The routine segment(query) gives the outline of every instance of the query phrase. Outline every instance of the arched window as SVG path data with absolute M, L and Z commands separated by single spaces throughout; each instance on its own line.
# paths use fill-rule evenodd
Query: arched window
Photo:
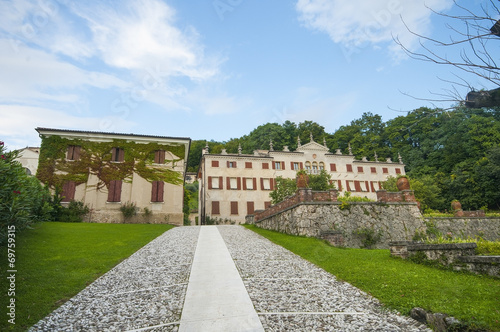
M 317 162 L 313 162 L 312 165 L 312 169 L 316 171 L 317 169 L 318 171 L 318 163 Z
M 324 170 L 325 169 L 325 165 L 324 162 L 320 162 L 319 164 L 319 168 L 320 170 Z
M 305 166 L 306 170 L 311 170 L 311 163 L 308 161 L 306 161 Z

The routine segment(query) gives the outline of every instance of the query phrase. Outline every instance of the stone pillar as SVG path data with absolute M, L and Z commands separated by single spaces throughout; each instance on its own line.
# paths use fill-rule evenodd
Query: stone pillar
M 299 188 L 298 191 L 299 201 L 302 202 L 307 202 L 312 201 L 312 189 L 308 188 Z
M 336 189 L 330 189 L 329 192 L 330 199 L 333 203 L 334 202 L 338 201 L 337 196 L 338 198 L 338 190 Z
M 416 199 L 414 195 L 414 191 L 412 190 L 403 190 L 402 193 L 403 197 L 403 201 L 410 202 L 416 202 Z

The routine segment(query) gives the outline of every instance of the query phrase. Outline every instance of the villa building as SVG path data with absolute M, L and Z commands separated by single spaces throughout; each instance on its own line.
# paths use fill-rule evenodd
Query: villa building
M 187 138 L 112 133 L 41 128 L 36 128 L 42 140 L 37 175 L 42 182 L 49 185 L 53 189 L 60 188 L 63 204 L 69 204 L 71 200 L 81 201 L 91 209 L 87 221 L 102 222 L 138 222 L 183 224 L 183 188 L 191 139 Z M 135 204 L 138 212 L 135 217 L 125 220 L 124 214 L 120 210 L 121 206 Z
M 299 140 L 298 148 L 294 151 L 289 151 L 288 147 L 284 147 L 283 151 L 274 151 L 271 142 L 269 150 L 258 150 L 251 154 L 241 154 L 241 147 L 238 154 L 229 154 L 224 150 L 219 154 L 209 154 L 208 146 L 203 150 L 198 173 L 199 189 L 199 220 L 204 221 L 207 217 L 225 222 L 244 223 L 246 215 L 253 214 L 255 210 L 263 210 L 271 205 L 269 194 L 274 188 L 276 178 L 280 176 L 284 178 L 296 178 L 296 171 L 304 169 L 309 173 L 315 174 L 323 170 L 327 171 L 339 192 L 350 192 L 354 196 L 365 197 L 376 200 L 376 191 L 381 189 L 381 183 L 389 177 L 405 173 L 404 165 L 400 159 L 398 163 L 392 162 L 389 158 L 382 162 L 375 156 L 376 161 L 357 160 L 351 152 L 344 154 L 339 150 L 334 153 L 330 152 L 325 143 L 322 145 L 312 140 L 307 144 L 301 145 Z

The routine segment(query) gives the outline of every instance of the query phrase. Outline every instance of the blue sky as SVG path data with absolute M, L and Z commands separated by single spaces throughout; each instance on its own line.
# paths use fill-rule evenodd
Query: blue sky
M 297 123 L 307 120 L 317 121 L 330 133 L 369 112 L 382 115 L 385 121 L 413 109 L 434 104 L 409 97 L 434 98 L 431 92 L 441 92 L 447 85 L 441 79 L 455 79 L 453 68 L 442 67 L 408 58 L 392 38 L 397 35 L 408 48 L 419 50 L 419 40 L 407 31 L 401 19 L 416 32 L 438 38 L 446 38 L 449 34 L 442 19 L 427 8 L 453 14 L 457 10 L 451 0 L 404 1 L 400 0 L 298 0 L 291 1 L 237 0 L 130 0 L 121 1 L 18 0 L 0 0 L 0 138 L 10 149 L 40 145 L 35 127 L 46 127 L 185 137 L 223 141 L 246 134 L 261 124 L 289 120 Z M 458 1 L 480 12 L 479 6 L 488 1 Z M 479 88 L 489 87 L 470 77 L 471 84 Z M 450 107 L 445 101 L 434 106 Z

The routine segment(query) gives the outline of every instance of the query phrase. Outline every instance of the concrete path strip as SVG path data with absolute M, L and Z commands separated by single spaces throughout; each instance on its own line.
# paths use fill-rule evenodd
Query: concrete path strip
M 223 240 L 216 226 L 205 226 L 201 228 L 193 262 L 179 328 L 180 332 L 202 331 L 206 332 L 215 331 L 265 331 L 261 323 L 239 273 Z

